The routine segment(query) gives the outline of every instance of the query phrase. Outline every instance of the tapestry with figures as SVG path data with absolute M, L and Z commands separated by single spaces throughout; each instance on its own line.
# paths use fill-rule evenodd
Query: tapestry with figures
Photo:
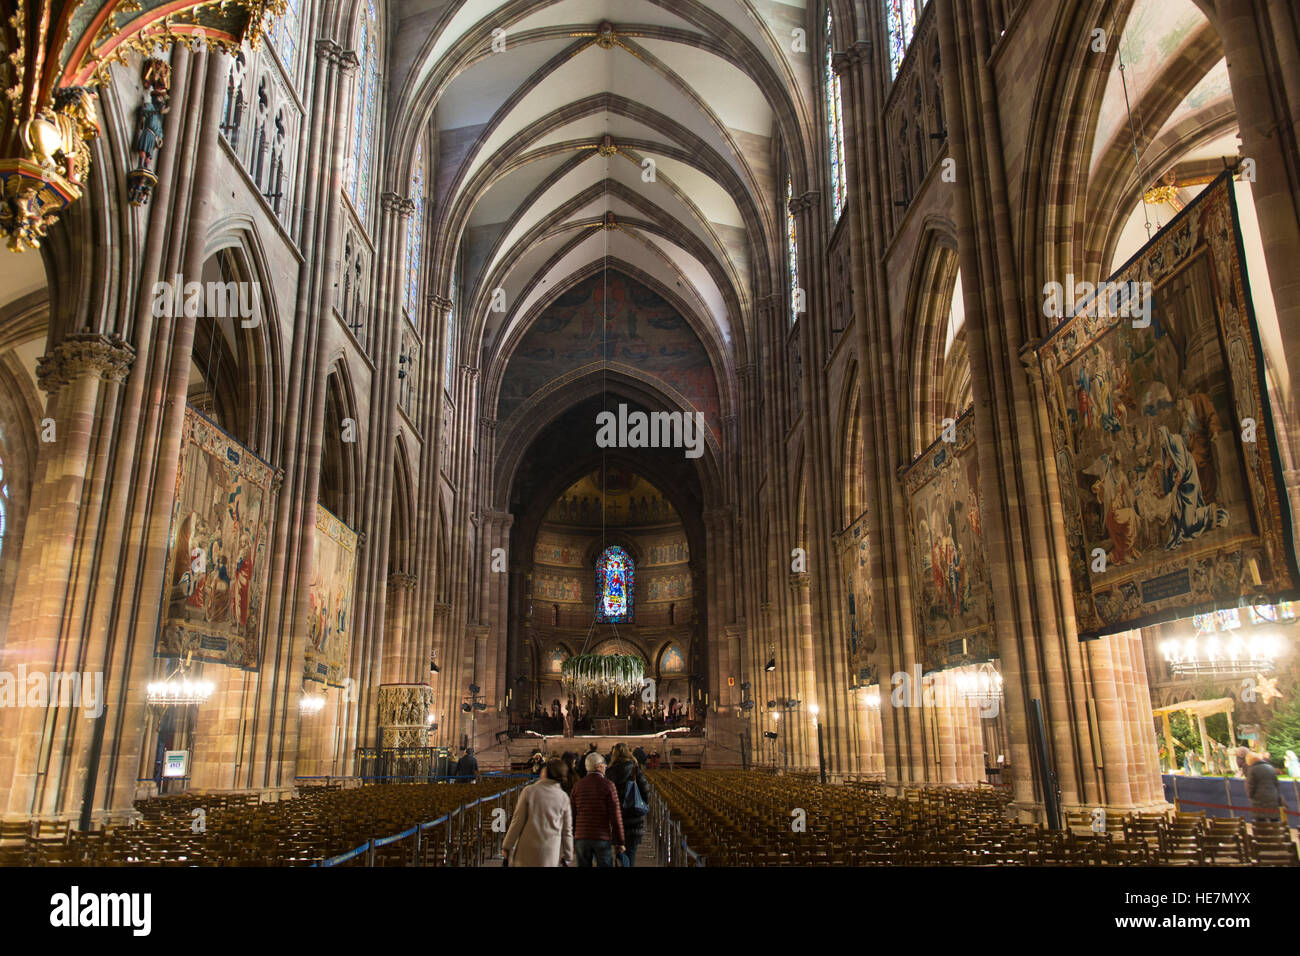
M 1273 603 L 1299 597 L 1290 521 L 1263 374 L 1262 352 L 1250 301 L 1232 179 L 1225 174 L 1210 185 L 1105 284 L 1104 293 L 1084 303 L 1044 341 L 1040 356 L 1065 521 L 1076 617 L 1080 637 L 1089 638 L 1241 603 Z
M 993 601 L 982 536 L 980 476 L 974 443 L 974 414 L 969 410 L 952 425 L 951 441 L 937 440 L 905 471 L 904 480 L 908 496 L 911 566 L 919 623 L 923 665 L 928 672 L 996 658 L 993 630 Z
M 869 570 L 869 555 L 866 517 L 865 513 L 840 535 L 838 541 L 844 611 L 848 630 L 847 648 L 851 687 L 864 686 L 879 682 L 877 670 L 868 657 L 875 650 Z
M 161 657 L 182 657 L 251 670 L 258 668 L 262 612 L 266 586 L 268 544 L 271 528 L 274 469 L 193 409 L 186 407 L 172 511 L 161 618 L 156 654 Z
M 308 642 L 305 652 L 304 678 L 332 686 L 342 686 L 347 671 L 355 577 L 357 534 L 324 507 L 317 505 L 313 568 L 309 591 Z

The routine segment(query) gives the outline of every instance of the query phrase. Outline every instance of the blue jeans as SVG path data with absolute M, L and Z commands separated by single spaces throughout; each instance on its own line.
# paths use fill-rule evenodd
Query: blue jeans
M 643 835 L 643 829 L 628 827 L 625 821 L 625 834 L 626 846 L 625 851 L 621 856 L 621 865 L 625 867 L 634 867 L 637 851 Z
M 602 867 L 613 867 L 613 860 L 612 845 L 610 841 L 580 839 L 575 841 L 576 866 L 581 867 L 597 866 Z

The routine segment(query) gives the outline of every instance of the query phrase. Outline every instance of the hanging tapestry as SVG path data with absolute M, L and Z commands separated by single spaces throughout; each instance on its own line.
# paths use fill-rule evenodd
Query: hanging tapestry
M 193 409 L 186 407 L 170 528 L 157 656 L 173 658 L 182 657 L 252 670 L 258 669 L 261 618 L 266 582 L 274 469 Z
M 954 425 L 954 441 L 937 440 L 903 474 L 909 502 L 910 551 L 915 603 L 918 611 L 923 665 L 928 672 L 996 658 L 993 625 L 992 597 L 982 536 L 980 501 L 980 478 L 974 443 L 974 413 L 968 410 Z
M 331 686 L 342 686 L 347 673 L 355 573 L 357 534 L 319 503 L 316 510 L 313 569 L 309 592 L 308 642 L 305 651 L 304 679 L 325 683 Z
M 1044 342 L 1040 353 L 1064 516 L 1079 637 L 1090 638 L 1229 606 L 1271 603 L 1300 596 L 1287 506 L 1263 376 L 1262 352 L 1250 302 L 1231 177 L 1217 179 Z
M 869 656 L 875 649 L 872 614 L 872 598 L 870 589 L 868 537 L 865 512 L 840 536 L 838 541 L 842 588 L 848 632 L 847 647 L 851 688 L 879 682 L 877 670 L 869 661 Z

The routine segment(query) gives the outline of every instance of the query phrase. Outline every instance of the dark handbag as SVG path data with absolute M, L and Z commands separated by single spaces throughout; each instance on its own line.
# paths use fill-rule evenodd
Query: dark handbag
M 635 770 L 630 777 L 627 784 L 628 789 L 622 801 L 621 808 L 625 816 L 638 817 L 645 816 L 648 812 L 649 806 L 641 796 L 637 783 Z

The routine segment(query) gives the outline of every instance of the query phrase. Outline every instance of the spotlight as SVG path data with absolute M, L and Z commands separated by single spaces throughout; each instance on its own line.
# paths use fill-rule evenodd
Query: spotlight
M 748 692 L 751 688 L 751 683 L 747 681 L 741 684 L 740 688 L 742 692 Z
M 435 674 L 440 672 L 440 669 L 436 663 L 436 661 L 430 660 L 430 672 Z
M 468 702 L 461 704 L 461 709 L 463 713 L 471 713 L 472 709 L 470 704 Z
M 746 711 L 752 710 L 756 703 L 752 700 L 744 700 L 741 705 L 742 709 Z
M 469 690 L 472 695 L 478 695 L 481 690 L 481 686 L 474 684 L 469 685 Z
M 776 740 L 778 736 L 777 732 L 768 731 L 764 733 L 765 739 Z
M 765 670 L 768 672 L 773 672 L 776 668 L 776 659 L 771 657 L 765 666 Z
M 801 702 L 796 699 L 791 699 L 785 702 L 788 709 L 794 709 L 799 706 Z
M 769 700 L 766 705 L 769 710 L 775 709 L 777 705 L 777 701 L 773 700 Z

